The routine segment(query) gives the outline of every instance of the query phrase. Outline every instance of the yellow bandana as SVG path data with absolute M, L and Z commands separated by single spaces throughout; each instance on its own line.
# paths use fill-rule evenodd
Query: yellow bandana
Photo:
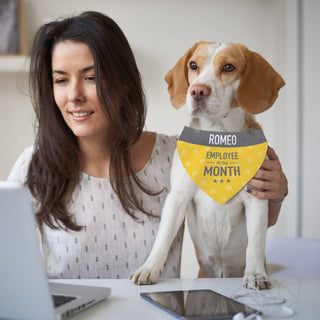
M 265 158 L 268 144 L 262 130 L 253 130 L 242 132 L 217 132 L 197 130 L 187 127 L 185 127 L 177 143 L 177 147 L 181 162 L 189 175 L 196 184 L 212 198 L 222 205 L 230 199 L 246 185 L 254 176 L 261 166 Z

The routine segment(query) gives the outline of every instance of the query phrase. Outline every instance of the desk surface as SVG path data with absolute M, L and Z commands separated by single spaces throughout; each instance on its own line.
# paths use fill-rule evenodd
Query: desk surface
M 77 315 L 72 318 L 76 320 L 85 319 L 95 320 L 108 319 L 113 320 L 122 319 L 139 320 L 143 319 L 162 320 L 174 320 L 176 318 L 147 302 L 140 297 L 140 292 L 191 289 L 211 289 L 227 296 L 231 296 L 235 292 L 241 290 L 242 279 L 238 278 L 229 278 L 227 279 L 182 279 L 164 280 L 155 285 L 147 286 L 138 286 L 127 280 L 104 279 L 94 280 L 55 280 L 58 282 L 109 287 L 112 289 L 111 297 L 105 300 Z M 264 319 L 282 319 L 303 320 L 320 319 L 320 277 L 305 277 L 301 278 L 274 278 L 273 286 L 272 290 L 262 291 L 272 293 L 277 297 L 286 298 L 286 303 L 282 305 L 288 307 L 294 311 L 295 315 L 288 318 L 279 317 L 280 312 L 288 311 L 288 309 L 276 309 L 276 306 L 266 309 Z M 260 309 L 256 305 L 255 309 Z

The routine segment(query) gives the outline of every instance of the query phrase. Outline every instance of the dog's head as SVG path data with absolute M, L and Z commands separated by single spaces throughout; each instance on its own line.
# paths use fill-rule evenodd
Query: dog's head
M 266 110 L 271 107 L 277 98 L 279 89 L 284 85 L 283 79 L 263 57 L 257 53 L 251 51 L 241 44 L 234 44 L 198 42 L 182 56 L 174 67 L 167 74 L 165 79 L 168 84 L 168 89 L 172 103 L 175 108 L 179 108 L 187 103 L 188 113 L 192 116 L 197 117 L 204 113 L 219 119 L 226 117 L 231 109 L 239 106 L 246 112 L 252 114 L 257 114 Z

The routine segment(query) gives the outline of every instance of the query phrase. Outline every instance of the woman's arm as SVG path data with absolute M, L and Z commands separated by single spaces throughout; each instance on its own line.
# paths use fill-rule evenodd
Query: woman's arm
M 280 211 L 282 202 L 287 194 L 288 192 L 288 184 L 287 179 L 285 175 L 282 170 L 281 164 L 277 155 L 273 149 L 270 146 L 267 151 L 267 154 L 269 158 L 264 161 L 261 167 L 256 174 L 253 179 L 249 182 L 247 191 L 252 194 L 252 195 L 262 199 L 269 199 L 268 226 L 274 225 L 277 221 Z

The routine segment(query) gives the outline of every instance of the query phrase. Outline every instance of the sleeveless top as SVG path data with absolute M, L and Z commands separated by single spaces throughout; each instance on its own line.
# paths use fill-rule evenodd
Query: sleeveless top
M 151 196 L 144 193 L 136 186 L 135 190 L 137 197 L 145 209 L 157 217 L 150 217 L 136 210 L 132 213 L 139 219 L 135 220 L 124 211 L 117 196 L 112 189 L 109 179 L 96 178 L 80 172 L 80 181 L 72 195 L 68 210 L 74 217 L 75 222 L 83 227 L 82 231 L 62 230 L 56 230 L 44 225 L 40 228 L 42 249 L 49 278 L 129 278 L 132 273 L 145 262 L 152 248 L 156 236 L 165 199 L 170 189 L 170 172 L 173 154 L 176 147 L 176 137 L 170 137 L 157 133 L 154 149 L 148 162 L 142 170 L 137 173 L 138 178 L 152 191 L 158 191 L 163 190 L 159 195 Z M 176 278 L 180 276 L 180 261 L 184 227 L 182 226 L 171 246 L 161 278 Z M 10 174 L 8 180 L 25 182 L 27 172 L 34 147 L 28 147 L 19 157 Z M 32 198 L 33 207 L 36 213 L 37 202 Z

